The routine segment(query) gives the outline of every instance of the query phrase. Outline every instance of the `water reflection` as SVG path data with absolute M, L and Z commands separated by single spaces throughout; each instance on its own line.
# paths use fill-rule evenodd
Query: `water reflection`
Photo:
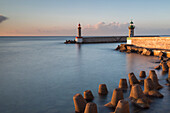
M 78 56 L 81 56 L 81 44 L 75 44 Z
M 126 54 L 126 65 L 127 63 L 126 68 L 127 72 L 136 72 L 138 75 L 140 72 L 141 71 L 146 71 L 147 74 L 149 74 L 149 70 L 154 69 L 155 65 L 156 64 L 152 62 L 158 59 L 156 57 L 148 56 L 144 56 L 136 54 L 132 54 L 134 53 L 130 54 Z

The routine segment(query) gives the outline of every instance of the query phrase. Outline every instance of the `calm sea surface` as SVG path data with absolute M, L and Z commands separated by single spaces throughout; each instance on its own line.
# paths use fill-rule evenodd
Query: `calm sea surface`
M 128 54 L 119 52 L 114 50 L 119 43 L 95 44 L 84 44 L 80 45 L 76 44 L 63 44 L 64 40 L 72 39 L 75 37 L 0 37 L 0 113 L 74 113 L 74 107 L 72 97 L 73 99 L 74 94 L 79 93 L 83 94 L 84 90 L 91 90 L 95 97 L 94 101 L 97 105 L 99 113 L 107 113 L 114 110 L 112 110 L 102 106 L 111 100 L 112 93 L 114 89 L 118 87 L 119 82 L 120 78 L 128 78 L 128 73 L 133 72 L 138 77 L 140 71 L 145 70 L 148 74 L 150 69 L 159 64 L 152 63 L 158 59 L 153 57 L 142 56 L 135 54 Z M 160 82 L 160 83 L 165 87 L 159 91 L 164 95 L 164 99 L 153 99 L 149 109 L 144 110 L 136 108 L 130 103 L 130 109 L 131 113 L 170 113 L 170 87 L 163 85 L 167 82 L 165 80 L 169 74 L 158 71 L 157 72 Z M 106 97 L 102 97 L 98 95 L 98 85 L 102 83 L 108 84 L 107 85 L 109 93 Z M 128 99 L 129 93 L 129 89 L 124 95 L 125 100 L 130 100 Z

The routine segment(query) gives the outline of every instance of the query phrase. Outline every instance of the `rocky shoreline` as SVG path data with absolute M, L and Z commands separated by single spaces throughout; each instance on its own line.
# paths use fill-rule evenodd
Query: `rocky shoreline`
M 120 44 L 122 45 L 118 45 L 118 47 L 114 50 L 119 50 L 120 52 L 135 53 L 148 56 L 157 56 L 166 58 L 170 58 L 170 50 L 161 49 L 149 48 L 139 47 L 134 45 L 128 44 Z

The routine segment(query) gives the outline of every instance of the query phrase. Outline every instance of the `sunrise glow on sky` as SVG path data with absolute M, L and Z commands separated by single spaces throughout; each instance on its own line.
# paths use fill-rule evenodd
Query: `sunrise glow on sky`
M 170 0 L 110 0 L 0 0 L 0 36 L 73 36 L 77 35 L 77 26 L 80 21 L 82 28 L 82 34 L 85 36 L 104 36 L 121 35 L 128 35 L 128 26 L 131 19 L 133 19 L 134 23 L 136 27 L 135 34 L 142 35 L 148 34 L 153 35 L 153 34 L 160 35 L 170 35 L 170 9 L 169 4 L 170 6 Z

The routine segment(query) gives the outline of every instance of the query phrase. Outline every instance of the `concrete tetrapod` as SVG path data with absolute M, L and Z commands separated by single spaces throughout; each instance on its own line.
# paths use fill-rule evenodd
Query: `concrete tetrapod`
M 154 85 L 155 89 L 157 89 L 157 90 L 162 88 L 164 87 L 160 85 L 158 81 L 157 75 L 155 71 L 156 70 L 150 70 L 149 75 L 147 78 L 150 78 L 152 81 Z
M 149 108 L 150 99 L 147 98 L 144 94 L 139 84 L 134 84 L 136 85 L 133 85 L 131 90 L 129 98 L 130 98 L 131 102 L 138 106 L 142 108 Z
M 129 102 L 124 100 L 119 100 L 119 101 L 114 112 L 111 113 L 130 113 L 129 108 Z
M 88 101 L 92 101 L 94 98 L 94 97 L 91 91 L 90 90 L 86 90 L 85 92 L 84 90 L 84 99 Z
M 137 78 L 136 77 L 133 72 L 128 74 L 130 86 L 134 85 L 135 84 L 139 84 L 139 82 Z
M 112 96 L 111 102 L 108 103 L 103 106 L 110 107 L 116 108 L 118 101 L 124 99 L 122 90 L 119 88 L 115 88 L 117 89 L 114 89 Z
M 127 84 L 127 80 L 125 79 L 120 79 L 119 86 L 119 88 L 123 90 L 127 90 L 128 86 Z
M 81 94 L 77 93 L 79 94 L 75 94 L 73 97 L 74 104 L 75 108 L 75 112 L 78 113 L 83 113 L 87 102 L 86 101 Z
M 99 86 L 98 93 L 102 95 L 107 95 L 108 91 L 106 85 L 107 84 L 100 84 Z
M 152 81 L 150 78 L 148 78 L 144 80 L 144 91 L 143 91 L 145 95 L 153 97 L 163 98 L 163 95 L 155 89 Z
M 146 76 L 146 72 L 145 71 L 141 71 L 139 75 L 140 78 L 145 78 Z
M 91 102 L 89 102 L 88 104 L 87 102 L 84 113 L 98 113 L 97 110 L 97 105 L 95 103 Z

